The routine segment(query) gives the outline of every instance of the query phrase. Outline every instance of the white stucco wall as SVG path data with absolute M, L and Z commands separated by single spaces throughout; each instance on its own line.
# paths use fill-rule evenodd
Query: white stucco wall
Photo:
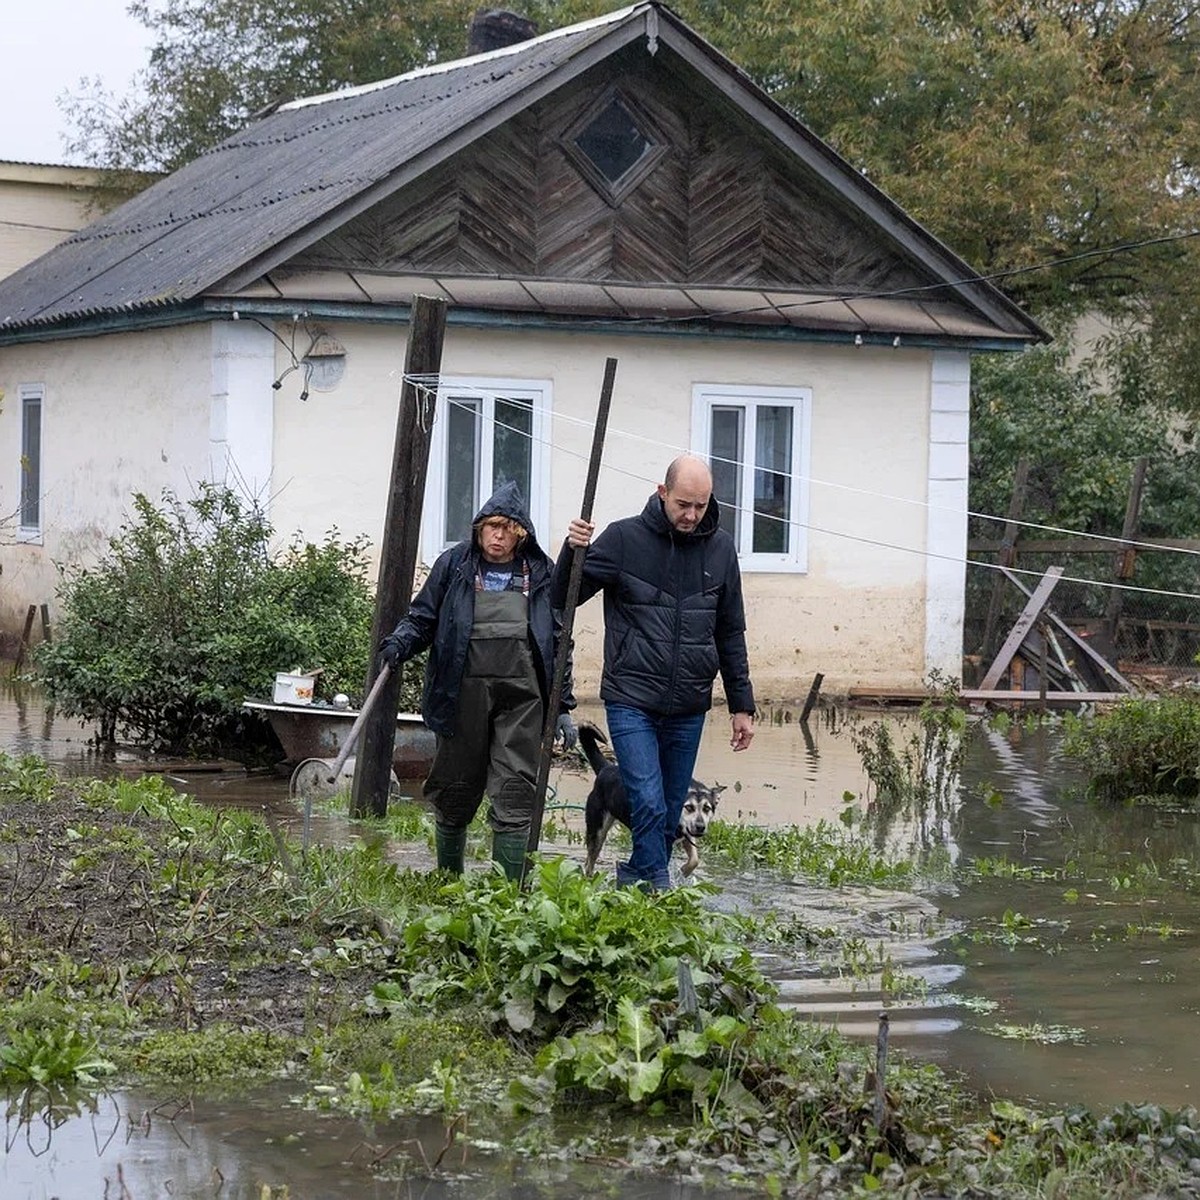
M 595 514 L 599 524 L 639 510 L 672 457 L 691 446 L 690 404 L 695 383 L 756 384 L 812 388 L 809 568 L 806 574 L 745 575 L 751 660 L 759 692 L 774 699 L 804 696 L 815 672 L 823 672 L 830 693 L 853 685 L 918 686 L 927 671 L 927 561 L 932 353 L 917 350 L 757 343 L 742 346 L 722 340 L 569 336 L 529 331 L 506 333 L 449 327 L 442 372 L 451 375 L 549 379 L 553 388 L 550 530 L 538 530 L 543 542 L 555 549 L 579 504 L 606 356 L 619 359 Z M 278 530 L 303 528 L 317 534 L 335 524 L 344 535 L 362 533 L 379 543 L 406 344 L 406 331 L 331 325 L 328 330 L 347 347 L 345 378 L 334 391 L 299 400 L 300 379 L 290 375 L 276 397 L 273 519 Z M 577 672 L 584 691 L 597 685 L 602 621 L 599 600 L 582 608 L 576 618 Z M 937 610 L 940 639 L 952 639 L 954 622 L 944 605 Z M 940 545 L 949 545 L 939 524 Z
M 19 507 L 21 468 L 21 385 L 42 386 L 41 539 L 12 545 L 12 520 L 0 536 L 0 626 L 12 633 L 30 604 L 54 604 L 58 565 L 92 562 L 127 517 L 134 491 L 157 498 L 165 488 L 190 498 L 202 479 L 229 479 L 251 495 L 265 494 L 269 487 L 274 358 L 272 335 L 258 326 L 223 323 L 2 348 L 0 358 L 0 517 L 9 518 Z
M 965 497 L 967 356 L 910 349 L 692 339 L 614 337 L 468 329 L 449 326 L 442 365 L 444 375 L 547 380 L 551 387 L 549 527 L 537 532 L 553 551 L 579 506 L 606 356 L 619 359 L 595 515 L 599 524 L 638 511 L 674 455 L 695 445 L 691 419 L 694 384 L 789 386 L 812 390 L 807 571 L 799 574 L 745 574 L 751 666 L 762 699 L 801 698 L 818 670 L 831 694 L 853 685 L 918 687 L 931 665 L 958 674 Z M 0 349 L 0 384 L 9 398 L 0 416 L 0 509 L 12 513 L 19 495 L 19 384 L 43 384 L 43 544 L 0 546 L 0 623 L 17 629 L 28 605 L 53 601 L 56 561 L 81 562 L 97 554 L 127 514 L 131 491 L 191 493 L 200 478 L 225 479 L 267 503 L 281 544 L 297 530 L 316 540 L 331 528 L 380 544 L 407 336 L 407 328 L 322 323 L 346 348 L 344 376 L 333 390 L 299 398 L 304 373 L 290 371 L 277 391 L 270 387 L 290 363 L 285 326 L 280 340 L 251 319 Z M 603 619 L 598 599 L 578 611 L 576 666 L 580 694 L 595 693 Z

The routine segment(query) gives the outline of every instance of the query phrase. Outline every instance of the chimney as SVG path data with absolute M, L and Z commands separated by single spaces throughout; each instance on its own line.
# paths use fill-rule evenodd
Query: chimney
M 537 34 L 536 22 L 508 10 L 496 9 L 481 9 L 475 13 L 469 28 L 467 54 L 473 55 L 499 49 L 528 40 Z

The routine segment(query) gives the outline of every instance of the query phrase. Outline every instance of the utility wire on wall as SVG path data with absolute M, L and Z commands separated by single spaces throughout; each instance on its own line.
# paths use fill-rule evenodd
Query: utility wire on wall
M 1041 578 L 1042 572 L 904 546 L 847 532 L 789 520 L 771 513 L 721 501 L 722 508 L 733 510 L 753 520 L 767 520 L 831 537 L 924 558 Z M 1118 591 L 1200 601 L 1200 593 L 1148 588 L 1116 581 L 1063 575 L 1060 582 L 1070 582 Z M 1123 548 L 1145 548 L 1167 553 L 1197 555 L 1197 551 L 1179 547 L 1162 547 L 1147 543 L 1023 522 L 1009 522 L 1043 530 L 1050 529 L 1073 536 L 1110 542 Z M 809 483 L 846 490 L 865 496 L 890 502 L 961 514 L 962 510 L 810 478 L 793 477 L 796 483 Z M 545 446 L 555 453 L 584 460 L 587 456 L 494 418 L 487 418 L 494 426 Z M 691 450 L 611 427 L 609 432 L 659 449 L 673 456 Z M 471 386 L 471 396 L 503 401 L 516 407 L 534 408 L 530 402 Z M 440 384 L 439 377 L 413 377 L 405 379 L 419 391 L 436 395 Z M 657 481 L 609 462 L 605 469 L 654 487 Z M 475 406 L 448 396 L 442 396 L 444 403 L 479 416 L 479 411 Z M 590 429 L 589 421 L 555 413 L 555 419 Z M 968 512 L 968 516 L 1004 522 L 1009 519 Z M 710 455 L 712 461 L 733 463 L 727 459 Z

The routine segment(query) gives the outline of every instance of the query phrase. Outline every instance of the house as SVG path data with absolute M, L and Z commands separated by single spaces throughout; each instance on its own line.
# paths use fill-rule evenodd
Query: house
M 426 560 L 458 536 L 496 478 L 515 477 L 527 492 L 541 541 L 555 548 L 578 506 L 605 358 L 619 360 L 595 515 L 599 523 L 638 510 L 676 452 L 689 448 L 713 459 L 717 493 L 742 554 L 753 674 L 763 697 L 802 696 L 817 670 L 828 688 L 917 686 L 932 667 L 958 676 L 962 644 L 970 353 L 1024 347 L 1046 336 L 1028 316 L 949 251 L 661 3 L 646 2 L 536 37 L 511 20 L 500 33 L 526 39 L 368 86 L 284 104 L 0 283 L 0 507 L 14 515 L 1 552 L 4 624 L 11 629 L 29 604 L 53 601 L 56 561 L 87 561 L 122 521 L 132 491 L 191 493 L 199 479 L 228 479 L 264 501 L 279 534 L 339 532 L 380 541 L 412 297 L 443 296 L 450 305 L 422 535 Z M 577 675 L 582 693 L 598 681 L 601 608 L 589 604 L 576 617 Z
M 157 177 L 157 173 L 136 171 L 115 171 L 85 167 L 0 160 L 0 278 L 10 274 L 46 252 L 65 238 L 132 195 Z

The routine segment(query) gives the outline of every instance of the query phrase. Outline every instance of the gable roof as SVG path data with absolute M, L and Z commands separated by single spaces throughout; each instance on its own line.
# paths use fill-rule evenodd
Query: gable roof
M 207 296 L 237 294 L 321 239 L 602 61 L 643 38 L 652 55 L 667 47 L 722 95 L 939 284 L 932 297 L 959 306 L 958 335 L 1025 342 L 1046 336 L 1034 321 L 908 216 L 668 9 L 655 1 L 641 3 L 492 52 L 412 71 L 397 78 L 286 104 L 159 182 L 0 284 L 0 335 L 86 325 L 92 317 L 188 309 Z M 898 305 L 867 296 L 859 300 L 850 329 L 871 329 L 870 304 L 883 328 L 906 327 Z M 766 295 L 741 292 L 734 298 L 687 299 L 682 310 L 741 316 Z M 814 328 L 830 327 L 824 302 L 841 303 L 826 290 L 814 303 L 792 303 L 789 323 L 804 324 L 810 306 Z M 519 300 L 528 288 L 502 287 L 473 291 L 484 307 L 530 307 Z M 562 312 L 563 287 L 547 286 L 544 310 Z M 954 334 L 952 322 L 934 323 L 934 331 Z M 961 322 L 963 307 L 978 320 Z

